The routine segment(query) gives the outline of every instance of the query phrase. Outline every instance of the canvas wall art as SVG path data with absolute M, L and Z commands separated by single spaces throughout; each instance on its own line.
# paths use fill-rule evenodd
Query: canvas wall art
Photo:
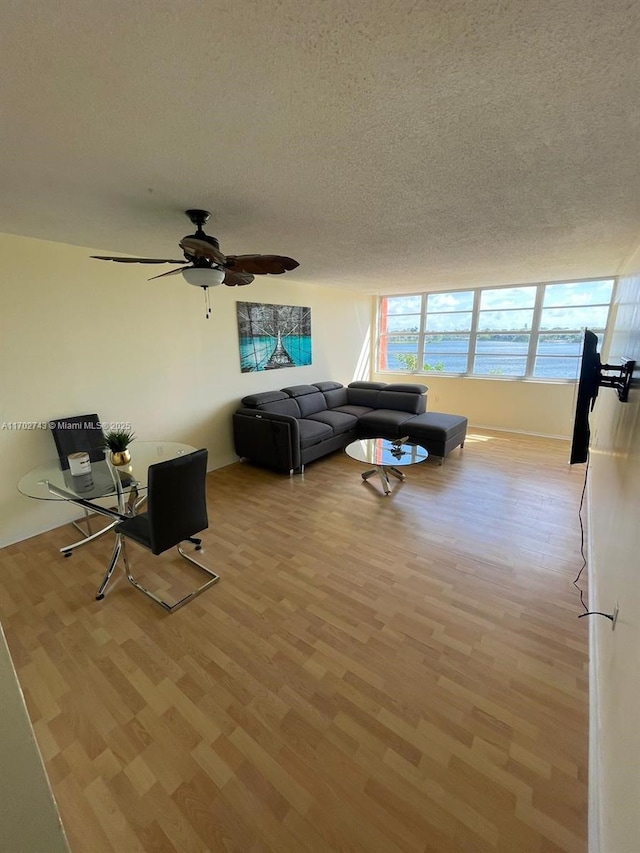
M 312 363 L 311 326 L 311 311 L 309 307 L 242 302 L 237 302 L 237 311 L 241 372 L 250 372 L 308 365 Z

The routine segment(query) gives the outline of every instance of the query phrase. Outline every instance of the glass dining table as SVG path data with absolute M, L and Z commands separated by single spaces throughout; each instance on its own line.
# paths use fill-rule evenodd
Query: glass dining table
M 69 469 L 64 469 L 59 458 L 52 459 L 25 473 L 18 483 L 18 491 L 25 496 L 39 500 L 66 501 L 81 507 L 88 512 L 105 516 L 113 522 L 107 526 L 107 530 L 115 527 L 118 521 L 134 515 L 138 506 L 143 503 L 148 484 L 148 470 L 151 465 L 193 452 L 197 449 L 191 445 L 173 442 L 135 440 L 130 446 L 131 461 L 127 465 L 115 467 L 109 460 L 109 451 L 105 451 L 105 458 L 91 462 L 89 471 L 79 475 L 72 475 Z M 118 559 L 122 546 L 122 537 L 114 531 L 115 539 L 112 553 L 106 573 L 96 593 L 96 599 L 101 601 Z M 98 532 L 59 549 L 66 557 L 70 556 L 74 549 L 91 541 L 107 531 L 103 528 Z M 107 507 L 101 501 L 105 498 L 116 506 Z

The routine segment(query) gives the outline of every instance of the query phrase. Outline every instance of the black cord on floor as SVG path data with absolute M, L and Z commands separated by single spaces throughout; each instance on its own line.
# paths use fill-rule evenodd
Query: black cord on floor
M 613 615 L 598 611 L 589 611 L 584 599 L 584 590 L 579 586 L 579 581 L 587 564 L 587 560 L 584 549 L 584 527 L 582 515 L 588 477 L 590 457 L 588 452 L 583 486 L 579 508 L 578 515 L 580 525 L 581 539 L 580 550 L 583 562 L 573 584 L 578 589 L 580 596 L 580 601 L 585 612 L 578 615 L 578 619 L 586 616 L 597 615 L 603 616 L 615 623 L 615 616 Z
M 587 564 L 587 560 L 584 549 L 585 542 L 584 525 L 582 515 L 586 490 L 588 475 L 590 458 L 588 453 L 580 504 L 578 512 L 578 516 L 580 527 L 581 540 L 580 551 L 582 558 L 582 564 L 573 584 L 578 589 L 580 596 L 580 601 L 585 612 L 579 616 L 583 617 L 589 614 L 588 607 L 584 600 L 584 591 L 579 585 L 579 581 Z
M 582 618 L 586 616 L 596 615 L 600 615 L 605 617 L 609 619 L 610 621 L 614 622 L 615 618 L 613 615 L 598 611 L 588 611 L 579 615 L 578 618 Z

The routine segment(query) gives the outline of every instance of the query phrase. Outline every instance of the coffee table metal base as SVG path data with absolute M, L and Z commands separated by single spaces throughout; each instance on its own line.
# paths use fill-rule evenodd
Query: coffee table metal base
M 388 496 L 391 492 L 389 477 L 391 475 L 401 481 L 405 480 L 405 474 L 400 469 L 423 462 L 428 458 L 428 452 L 422 446 L 406 443 L 406 439 L 364 438 L 355 441 L 345 447 L 346 454 L 357 461 L 372 466 L 360 475 L 365 482 L 376 473 L 379 477 L 384 494 Z
M 378 466 L 361 474 L 362 478 L 365 481 L 375 474 L 378 474 L 384 491 L 386 495 L 390 494 L 390 485 L 388 477 L 388 473 L 390 473 L 398 479 L 403 481 L 406 475 L 394 467 L 390 466 Z

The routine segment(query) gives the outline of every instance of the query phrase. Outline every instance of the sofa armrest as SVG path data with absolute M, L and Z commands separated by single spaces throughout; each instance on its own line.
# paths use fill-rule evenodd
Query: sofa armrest
M 233 424 L 234 445 L 237 455 L 254 461 L 266 467 L 288 473 L 300 467 L 300 441 L 298 420 L 292 416 L 266 412 L 244 407 L 233 414 Z

